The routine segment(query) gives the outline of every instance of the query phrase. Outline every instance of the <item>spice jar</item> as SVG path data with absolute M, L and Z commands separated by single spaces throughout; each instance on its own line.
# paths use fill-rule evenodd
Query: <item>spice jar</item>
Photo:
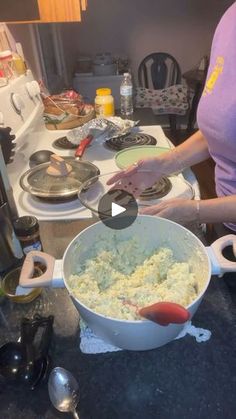
M 19 240 L 22 247 L 23 252 L 25 255 L 31 251 L 34 250 L 42 251 L 42 245 L 40 237 L 39 226 L 39 224 L 37 218 L 33 216 L 24 216 L 20 217 L 14 221 L 14 226 L 15 232 Z
M 33 250 L 42 251 L 43 249 L 40 237 L 39 224 L 37 218 L 33 216 L 22 216 L 14 221 L 14 229 L 18 239 L 19 239 L 24 255 L 28 253 Z M 45 265 L 39 262 L 35 262 L 35 266 L 40 268 L 44 273 L 46 269 Z
M 114 116 L 114 99 L 112 95 L 111 94 L 111 89 L 109 88 L 100 88 L 96 90 L 95 104 L 95 108 L 96 116 L 99 117 L 107 117 Z

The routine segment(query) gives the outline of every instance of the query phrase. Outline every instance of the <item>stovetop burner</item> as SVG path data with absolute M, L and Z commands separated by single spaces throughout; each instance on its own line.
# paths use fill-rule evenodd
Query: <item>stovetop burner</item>
M 152 145 L 156 145 L 157 141 L 154 137 L 148 134 L 142 133 L 131 133 L 115 138 L 110 139 L 106 141 L 105 140 L 105 145 L 110 149 L 115 151 L 119 151 L 130 147 L 137 146 Z
M 66 136 L 56 139 L 53 143 L 53 146 L 60 149 L 66 149 L 68 150 L 77 148 L 77 146 L 69 141 Z
M 172 187 L 171 181 L 166 177 L 162 177 L 159 181 L 155 183 L 152 187 L 148 188 L 144 191 L 142 193 L 139 198 L 141 201 L 145 201 L 157 199 L 161 198 L 165 196 L 171 191 Z

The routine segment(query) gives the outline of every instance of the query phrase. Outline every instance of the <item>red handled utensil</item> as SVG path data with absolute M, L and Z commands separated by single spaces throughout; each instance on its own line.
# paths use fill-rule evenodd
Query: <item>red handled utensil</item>
M 158 324 L 163 326 L 167 326 L 171 323 L 180 324 L 184 323 L 190 319 L 190 315 L 189 311 L 182 306 L 176 303 L 170 302 L 159 302 L 152 305 L 139 309 L 138 311 L 141 316 Z
M 82 140 L 81 141 L 78 147 L 75 152 L 75 159 L 81 160 L 79 159 L 81 159 L 83 155 L 85 150 L 89 144 L 90 144 L 94 137 L 93 135 L 88 135 L 87 137 Z

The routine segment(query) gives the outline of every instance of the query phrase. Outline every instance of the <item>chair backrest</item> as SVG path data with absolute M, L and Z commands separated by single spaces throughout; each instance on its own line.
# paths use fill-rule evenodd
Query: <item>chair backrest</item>
M 181 72 L 180 67 L 178 63 L 174 57 L 167 53 L 159 52 L 155 52 L 157 53 L 152 53 L 145 57 L 140 64 L 138 70 L 138 76 L 139 86 L 148 88 L 153 89 L 161 89 L 177 84 L 181 83 Z

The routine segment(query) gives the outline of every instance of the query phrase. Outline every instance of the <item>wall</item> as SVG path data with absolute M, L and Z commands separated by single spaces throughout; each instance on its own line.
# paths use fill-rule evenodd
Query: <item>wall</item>
M 152 51 L 165 51 L 175 56 L 179 62 L 183 72 L 196 65 L 202 56 L 209 53 L 212 37 L 217 23 L 228 6 L 232 4 L 233 0 L 130 0 L 89 0 L 89 6 L 87 11 L 83 16 L 82 24 L 63 25 L 63 39 L 68 67 L 72 72 L 75 57 L 81 54 L 93 54 L 107 51 L 117 54 L 127 55 L 131 60 L 131 65 L 135 75 L 141 59 Z
M 131 65 L 135 75 L 139 64 L 143 57 L 152 51 L 166 51 L 175 56 L 179 62 L 183 72 L 198 64 L 202 56 L 209 53 L 212 38 L 216 25 L 226 8 L 234 2 L 230 0 L 96 0 L 88 0 L 88 10 L 83 13 L 82 23 L 65 23 L 60 25 L 66 63 L 69 73 L 72 75 L 76 58 L 81 54 L 93 54 L 108 51 L 118 55 L 127 55 L 131 61 Z M 16 40 L 22 42 L 28 63 L 35 71 L 37 78 L 37 66 L 34 60 L 35 51 L 30 41 L 28 25 L 14 25 L 11 30 Z

